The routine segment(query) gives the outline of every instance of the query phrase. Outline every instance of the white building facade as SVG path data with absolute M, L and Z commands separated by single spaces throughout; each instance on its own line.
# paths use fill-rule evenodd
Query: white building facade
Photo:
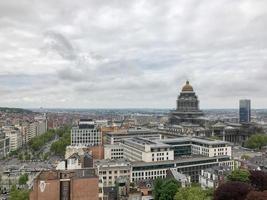
M 81 119 L 77 127 L 73 127 L 71 131 L 71 145 L 74 146 L 97 146 L 102 144 L 102 134 L 101 130 L 97 127 L 96 127 L 94 122 L 91 120 L 83 120 Z

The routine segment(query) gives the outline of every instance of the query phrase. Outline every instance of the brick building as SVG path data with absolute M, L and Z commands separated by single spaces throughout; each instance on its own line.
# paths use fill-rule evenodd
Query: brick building
M 95 169 L 91 168 L 86 169 L 73 170 L 53 171 L 45 171 L 40 173 L 34 181 L 32 190 L 30 194 L 30 200 L 64 200 L 99 200 L 99 180 L 95 173 Z

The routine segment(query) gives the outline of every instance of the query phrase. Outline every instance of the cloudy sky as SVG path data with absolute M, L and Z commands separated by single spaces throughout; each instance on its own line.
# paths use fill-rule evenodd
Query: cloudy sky
M 120 108 L 174 108 L 176 99 L 184 82 L 188 79 L 199 97 L 201 108 L 233 108 L 238 106 L 238 98 L 251 98 L 253 107 L 260 108 L 267 108 L 267 0 L 157 0 L 128 0 L 76 0 L 0 0 L 0 106 L 23 107 Z

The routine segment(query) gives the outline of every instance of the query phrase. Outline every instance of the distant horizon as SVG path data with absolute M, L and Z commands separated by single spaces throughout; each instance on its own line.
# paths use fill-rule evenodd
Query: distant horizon
M 122 110 L 134 109 L 139 110 L 145 109 L 150 110 L 150 109 L 157 110 L 175 110 L 175 108 L 162 108 L 144 107 L 139 107 L 141 108 L 135 107 L 112 107 L 108 108 L 102 107 L 95 108 L 77 107 L 38 107 L 14 107 L 0 106 L 2 108 L 6 107 L 9 108 L 16 108 L 32 110 L 44 109 L 61 109 L 72 110 L 76 110 L 74 109 L 80 110 L 84 109 L 85 110 L 98 110 L 96 109 L 102 110 L 106 109 L 107 110 L 111 110 L 115 109 Z M 239 108 L 200 108 L 200 110 L 239 110 Z M 251 110 L 266 110 L 267 108 L 251 108 Z

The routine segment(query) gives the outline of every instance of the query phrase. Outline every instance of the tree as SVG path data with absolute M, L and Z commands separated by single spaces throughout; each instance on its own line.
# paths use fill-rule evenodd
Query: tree
M 154 188 L 153 190 L 154 200 L 173 200 L 174 197 L 180 186 L 180 183 L 173 179 L 168 180 L 164 180 L 159 178 L 154 181 Z
M 245 154 L 241 156 L 241 159 L 246 160 L 250 159 L 250 156 Z
M 240 182 L 226 182 L 218 187 L 215 192 L 214 195 L 214 200 L 244 200 L 249 192 L 252 190 L 250 185 L 246 183 Z
M 20 160 L 23 160 L 23 154 L 21 152 L 18 156 L 19 161 Z
M 267 190 L 267 173 L 266 173 L 262 171 L 250 171 L 250 175 L 249 177 L 251 185 L 257 190 L 261 191 L 266 190 Z
M 70 145 L 71 141 L 70 136 L 70 132 L 65 132 L 67 133 L 64 133 L 62 137 L 57 141 L 53 143 L 52 144 L 50 148 L 51 153 L 52 152 L 56 155 L 60 156 L 64 156 L 65 152 L 66 146 Z
M 8 199 L 13 200 L 29 200 L 29 191 L 27 190 L 20 190 L 16 188 L 17 187 L 13 185 L 11 189 L 10 196 L 10 198 Z
M 252 149 L 261 149 L 262 147 L 267 145 L 267 135 L 263 134 L 257 134 L 253 135 L 246 141 L 245 146 Z
M 31 159 L 31 155 L 29 153 L 25 153 L 25 160 L 27 160 L 27 161 Z
M 28 179 L 28 175 L 26 174 L 22 174 L 19 178 L 19 185 L 25 185 L 27 183 Z
M 162 188 L 163 183 L 163 179 L 159 178 L 157 178 L 154 182 L 154 187 L 153 192 L 154 200 L 159 200 Z
M 203 188 L 196 186 L 191 187 L 179 188 L 178 192 L 176 194 L 174 199 L 177 200 L 204 200 L 211 199 L 211 194 L 209 189 L 208 191 L 201 189 Z
M 180 184 L 175 180 L 169 180 L 165 182 L 164 182 L 162 186 L 161 195 L 160 194 L 159 200 L 173 200 L 173 199 L 175 195 L 178 190 L 178 187 L 180 187 Z
M 227 177 L 228 180 L 231 181 L 247 182 L 249 182 L 249 178 L 250 174 L 249 171 L 242 169 L 235 169 L 237 170 L 233 170 Z
M 246 200 L 266 200 L 267 198 L 267 191 L 260 192 L 258 191 L 252 191 L 247 195 Z

